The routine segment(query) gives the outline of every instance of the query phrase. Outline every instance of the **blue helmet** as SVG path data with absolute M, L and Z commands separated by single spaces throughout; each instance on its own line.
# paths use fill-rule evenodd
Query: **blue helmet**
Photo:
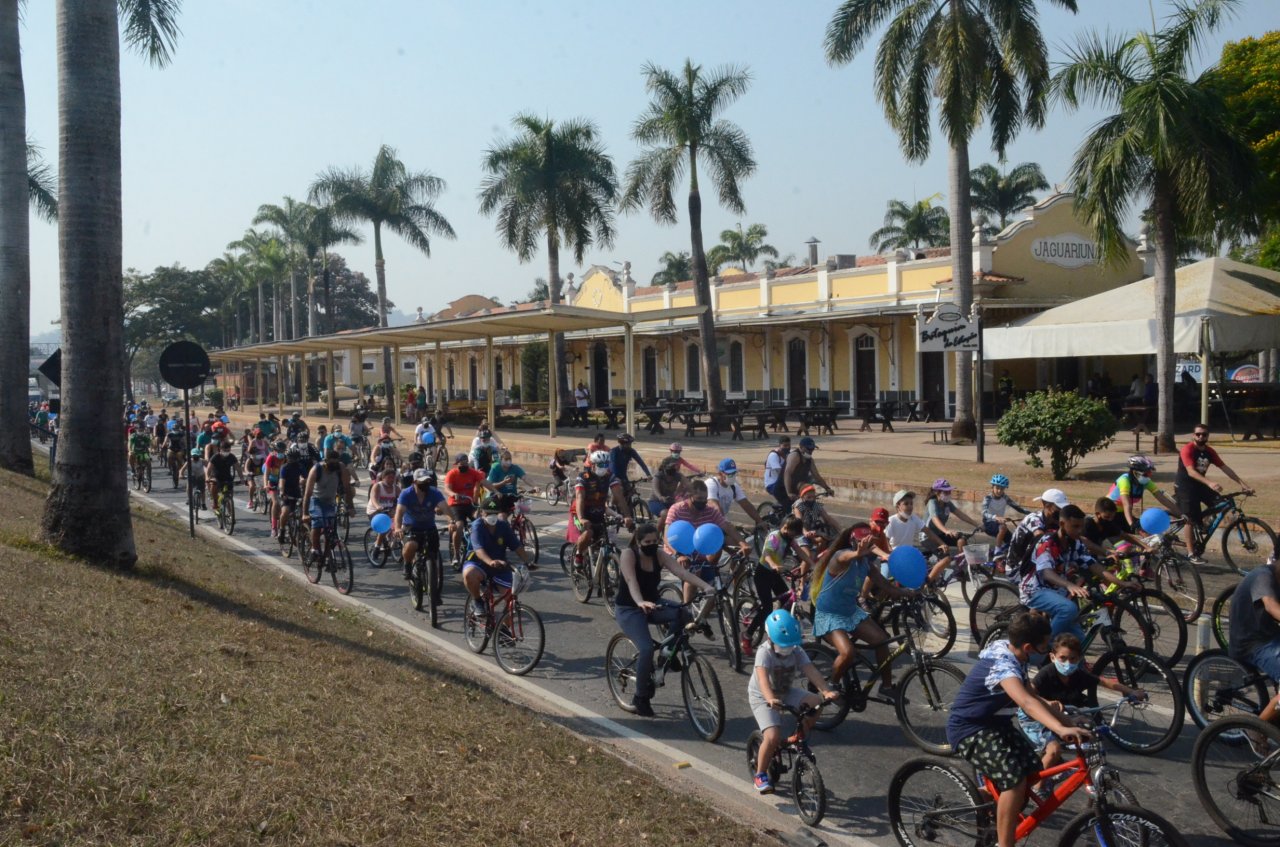
M 725 458 L 718 463 L 718 471 L 722 473 L 729 474 L 736 473 L 738 469 L 735 461 L 731 458 Z
M 1000 474 L 995 474 L 990 481 L 990 485 L 1008 488 L 1010 484 L 1010 480 L 1006 475 Z
M 802 636 L 800 624 L 790 612 L 785 610 L 778 610 L 771 613 L 766 621 L 766 631 L 771 642 L 776 646 L 781 648 L 798 647 L 802 642 Z

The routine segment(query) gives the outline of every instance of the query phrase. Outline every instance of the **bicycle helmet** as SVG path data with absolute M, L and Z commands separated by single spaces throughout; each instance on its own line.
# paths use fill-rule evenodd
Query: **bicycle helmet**
M 776 610 L 770 614 L 766 621 L 766 631 L 770 640 L 778 648 L 792 648 L 799 647 L 802 642 L 801 628 L 798 622 L 790 612 L 785 610 Z
M 274 448 L 277 452 L 286 450 L 288 446 L 286 442 L 282 440 L 275 441 Z
M 302 448 L 295 444 L 289 447 L 286 454 L 287 461 L 293 462 L 301 460 L 303 453 Z
M 1132 471 L 1140 473 L 1151 474 L 1155 469 L 1155 463 L 1145 455 L 1132 455 L 1127 462 L 1128 468 Z
M 953 489 L 947 478 L 939 478 L 934 481 L 931 487 L 932 490 L 937 491 L 952 491 Z
M 1008 488 L 1010 484 L 1009 478 L 1003 474 L 994 474 L 990 481 L 990 485 Z
M 736 474 L 738 469 L 735 461 L 731 458 L 725 458 L 719 462 L 717 467 L 719 472 L 726 474 Z
M 624 432 L 617 436 L 617 441 L 621 444 L 629 444 L 633 442 L 633 436 L 629 433 Z
M 191 448 L 189 455 L 194 458 L 198 458 L 203 454 L 201 448 Z
M 608 452 L 602 450 L 598 450 L 591 453 L 589 459 L 590 463 L 594 466 L 601 467 L 607 467 L 610 463 L 610 456 Z
M 682 452 L 682 445 L 678 442 L 674 442 L 669 445 L 669 451 L 677 454 Z

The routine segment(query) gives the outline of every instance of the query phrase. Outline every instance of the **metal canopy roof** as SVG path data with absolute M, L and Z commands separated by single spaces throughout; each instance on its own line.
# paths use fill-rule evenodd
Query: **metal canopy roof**
M 208 351 L 210 359 L 222 361 L 250 361 L 281 356 L 395 346 L 406 347 L 434 342 L 469 341 L 485 338 L 504 338 L 551 332 L 570 332 L 597 329 L 609 329 L 692 317 L 701 314 L 706 307 L 690 306 L 636 313 L 622 313 L 561 304 L 541 308 L 495 312 L 389 328 L 375 328 Z

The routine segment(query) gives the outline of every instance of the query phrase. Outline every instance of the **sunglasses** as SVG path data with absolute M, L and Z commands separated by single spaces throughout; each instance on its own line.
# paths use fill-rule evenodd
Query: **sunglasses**
M 1194 432 L 1193 435 L 1197 438 L 1206 438 L 1209 436 L 1209 432 Z

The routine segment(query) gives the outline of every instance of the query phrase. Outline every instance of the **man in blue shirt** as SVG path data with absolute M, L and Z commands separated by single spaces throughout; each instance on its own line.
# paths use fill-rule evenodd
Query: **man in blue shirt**
M 610 450 L 610 468 L 614 477 L 622 482 L 625 499 L 629 502 L 631 497 L 632 489 L 627 472 L 629 465 L 632 461 L 637 463 L 646 478 L 653 476 L 638 452 L 633 448 L 633 438 L 631 434 L 624 432 L 617 437 L 618 445 Z
M 515 532 L 506 521 L 499 519 L 504 505 L 498 497 L 489 497 L 480 504 L 477 519 L 471 525 L 471 550 L 462 572 L 465 586 L 478 607 L 483 607 L 481 588 L 486 579 L 502 586 L 511 586 L 511 569 L 506 560 L 508 555 L 514 551 L 526 565 L 530 565 L 531 558 Z
M 393 531 L 396 537 L 402 537 L 407 533 L 403 546 L 404 579 L 412 579 L 412 565 L 420 546 L 424 545 L 428 556 L 434 556 L 439 551 L 439 538 L 435 520 L 437 514 L 447 516 L 445 510 L 445 497 L 435 486 L 435 478 L 429 469 L 419 468 L 413 473 L 413 484 L 405 489 L 399 496 L 393 520 Z M 433 591 L 433 602 L 439 602 Z

